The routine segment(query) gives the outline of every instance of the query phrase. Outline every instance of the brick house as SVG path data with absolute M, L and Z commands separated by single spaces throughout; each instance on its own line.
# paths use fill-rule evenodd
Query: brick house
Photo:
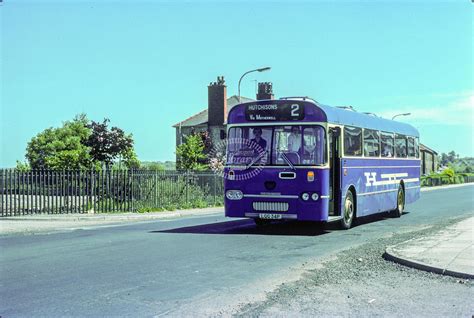
M 180 145 L 184 141 L 184 137 L 194 132 L 208 131 L 214 145 L 226 137 L 226 127 L 227 115 L 231 108 L 239 103 L 239 99 L 237 95 L 227 96 L 227 87 L 223 76 L 218 76 L 216 82 L 211 82 L 208 87 L 208 104 L 207 108 L 184 120 L 172 126 L 176 129 L 176 146 Z M 273 99 L 272 84 L 268 82 L 258 84 L 258 88 L 257 99 Z M 255 100 L 250 98 L 241 96 L 241 103 L 248 102 Z

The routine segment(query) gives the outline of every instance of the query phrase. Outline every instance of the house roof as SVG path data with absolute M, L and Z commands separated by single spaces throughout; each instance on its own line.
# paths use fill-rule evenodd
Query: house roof
M 207 123 L 208 121 L 208 110 L 207 108 L 184 120 L 173 125 L 174 128 L 180 127 L 191 127 Z M 234 95 L 227 98 L 227 111 L 229 112 L 235 105 L 239 104 L 239 99 L 237 95 Z M 255 100 L 247 97 L 241 96 L 241 103 L 250 102 Z
M 423 144 L 420 143 L 420 151 L 425 151 L 430 152 L 436 155 L 438 154 L 437 152 Z

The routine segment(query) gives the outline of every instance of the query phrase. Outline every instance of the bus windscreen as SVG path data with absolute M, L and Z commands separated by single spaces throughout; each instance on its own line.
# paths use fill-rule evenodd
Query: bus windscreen
M 283 125 L 279 126 L 257 126 L 251 127 L 247 126 L 233 127 L 229 128 L 229 139 L 227 149 L 227 165 L 249 165 L 258 160 L 263 165 L 281 166 L 290 164 L 296 166 L 305 166 L 324 165 L 326 162 L 326 144 L 325 131 L 323 127 L 318 125 Z

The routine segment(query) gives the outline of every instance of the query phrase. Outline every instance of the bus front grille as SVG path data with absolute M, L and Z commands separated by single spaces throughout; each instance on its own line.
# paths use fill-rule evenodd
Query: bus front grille
M 280 212 L 287 212 L 290 205 L 286 202 L 253 202 L 253 209 L 256 211 L 261 211 Z

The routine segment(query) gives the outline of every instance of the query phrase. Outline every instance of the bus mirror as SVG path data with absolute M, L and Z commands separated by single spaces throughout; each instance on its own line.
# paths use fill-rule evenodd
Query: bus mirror
M 226 132 L 224 130 L 220 130 L 220 138 L 221 140 L 226 139 Z

